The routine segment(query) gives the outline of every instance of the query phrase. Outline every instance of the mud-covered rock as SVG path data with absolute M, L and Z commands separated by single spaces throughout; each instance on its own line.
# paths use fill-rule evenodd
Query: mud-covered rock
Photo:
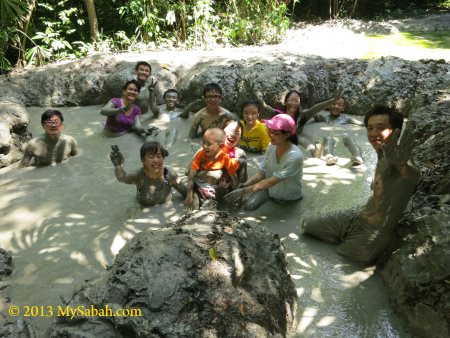
M 421 337 L 448 337 L 450 333 L 450 269 L 450 153 L 449 149 L 450 137 L 448 131 L 450 127 L 450 91 L 430 91 L 421 93 L 413 102 L 410 118 L 415 124 L 414 132 L 420 144 L 414 151 L 415 162 L 421 170 L 421 178 L 416 192 L 412 197 L 398 229 L 402 242 L 399 247 L 392 255 L 383 268 L 382 275 L 388 288 L 391 300 L 405 319 L 412 334 Z
M 20 160 L 23 153 L 23 144 L 32 137 L 28 130 L 29 117 L 25 108 L 18 102 L 12 98 L 4 97 L 0 97 L 0 167 L 4 167 Z
M 12 255 L 7 250 L 0 248 L 0 281 L 5 277 L 10 275 L 12 271 Z
M 173 226 L 157 230 L 143 232 L 135 236 L 118 254 L 113 265 L 98 278 L 87 283 L 72 299 L 68 304 L 72 309 L 83 305 L 87 310 L 93 306 L 98 309 L 108 307 L 112 309 L 127 308 L 142 309 L 142 317 L 88 317 L 76 316 L 73 320 L 62 316 L 51 327 L 50 337 L 245 337 L 283 337 L 293 328 L 296 306 L 296 291 L 287 271 L 285 258 L 278 236 L 267 232 L 259 227 L 229 216 L 225 212 L 209 211 L 200 211 L 183 218 Z

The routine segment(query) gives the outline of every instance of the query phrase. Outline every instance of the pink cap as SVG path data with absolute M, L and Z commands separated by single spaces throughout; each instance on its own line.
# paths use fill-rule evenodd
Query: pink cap
M 280 131 L 288 132 L 292 135 L 296 135 L 296 128 L 294 119 L 289 115 L 285 114 L 277 114 L 270 120 L 263 120 L 263 121 L 269 129 Z

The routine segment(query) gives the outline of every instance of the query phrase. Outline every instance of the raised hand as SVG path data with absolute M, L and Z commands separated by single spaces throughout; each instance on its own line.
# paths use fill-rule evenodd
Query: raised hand
M 343 89 L 342 85 L 338 85 L 338 86 L 335 92 L 334 91 L 333 99 L 337 100 L 341 98 L 342 97 Z
M 390 161 L 393 165 L 398 166 L 405 165 L 410 157 L 413 150 L 419 143 L 415 138 L 412 132 L 415 128 L 415 124 L 412 122 L 408 122 L 406 126 L 403 134 L 400 140 L 400 144 L 397 143 L 401 133 L 400 129 L 396 129 L 391 137 L 383 144 L 381 146 L 385 158 Z
M 251 82 L 249 78 L 244 78 L 244 86 L 247 92 L 251 95 L 258 95 L 258 94 L 255 89 L 254 83 Z
M 111 146 L 112 150 L 109 156 L 114 166 L 122 166 L 124 163 L 124 158 L 120 151 L 119 147 L 117 145 L 113 145 Z
M 148 88 L 149 90 L 153 90 L 155 89 L 158 82 L 155 77 L 150 77 L 150 78 L 147 83 L 148 83 Z
M 246 191 L 245 188 L 240 188 L 230 192 L 224 196 L 224 200 L 228 203 L 233 204 L 240 204 Z

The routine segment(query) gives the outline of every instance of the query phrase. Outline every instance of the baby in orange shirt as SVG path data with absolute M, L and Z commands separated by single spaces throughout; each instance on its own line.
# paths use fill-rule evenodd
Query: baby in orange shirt
M 224 169 L 231 178 L 231 186 L 236 189 L 238 182 L 236 172 L 239 167 L 239 162 L 235 159 L 231 158 L 221 150 L 225 142 L 226 136 L 223 130 L 219 128 L 212 128 L 205 131 L 203 138 L 202 149 L 194 156 L 188 176 L 187 195 L 185 202 L 185 207 L 189 210 L 193 208 L 194 190 L 199 195 L 200 199 L 216 199 L 216 190 Z

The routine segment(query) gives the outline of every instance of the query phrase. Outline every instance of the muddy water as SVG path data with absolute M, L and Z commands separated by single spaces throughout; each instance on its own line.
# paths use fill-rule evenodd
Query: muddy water
M 6 314 L 9 305 L 17 305 L 22 308 L 26 305 L 52 306 L 55 310 L 79 288 L 85 280 L 92 278 L 113 262 L 115 255 L 127 240 L 139 232 L 152 227 L 160 227 L 167 222 L 176 220 L 183 210 L 181 197 L 176 195 L 172 203 L 151 208 L 142 208 L 135 202 L 135 186 L 122 184 L 116 181 L 108 155 L 111 145 L 118 144 L 124 155 L 126 171 L 140 167 L 139 148 L 142 142 L 137 136 L 127 135 L 114 139 L 105 139 L 101 134 L 103 118 L 98 113 L 100 106 L 63 108 L 65 119 L 65 132 L 77 138 L 83 153 L 62 164 L 43 168 L 29 168 L 17 170 L 12 167 L 0 170 L 0 247 L 13 251 L 14 271 L 10 279 L 11 285 L 1 296 L 11 298 L 10 304 L 0 304 L 0 312 Z M 328 167 L 320 160 L 308 158 L 305 162 L 304 178 L 305 194 L 303 201 L 288 205 L 281 205 L 270 202 L 255 212 L 239 215 L 258 222 L 281 236 L 288 256 L 289 269 L 296 286 L 299 299 L 297 316 L 298 324 L 295 336 L 308 337 L 407 337 L 402 324 L 390 309 L 381 278 L 370 268 L 361 268 L 337 255 L 334 246 L 301 235 L 298 226 L 302 217 L 319 209 L 333 210 L 363 203 L 369 193 L 370 178 L 374 168 L 375 156 L 365 139 L 364 129 L 360 127 L 341 127 L 340 134 L 351 132 L 357 134 L 358 141 L 369 164 L 354 168 L 350 166 L 348 153 L 341 142 L 337 147 L 338 166 Z M 191 142 L 184 138 L 188 127 L 187 122 L 175 146 L 171 150 L 166 162 L 181 175 L 192 156 Z M 33 136 L 42 132 L 39 121 L 43 108 L 29 108 Z M 32 319 L 41 337 L 54 318 L 40 317 Z M 329 133 L 329 127 L 317 124 L 306 129 L 310 135 Z M 257 160 L 255 156 L 250 161 L 252 173 Z

